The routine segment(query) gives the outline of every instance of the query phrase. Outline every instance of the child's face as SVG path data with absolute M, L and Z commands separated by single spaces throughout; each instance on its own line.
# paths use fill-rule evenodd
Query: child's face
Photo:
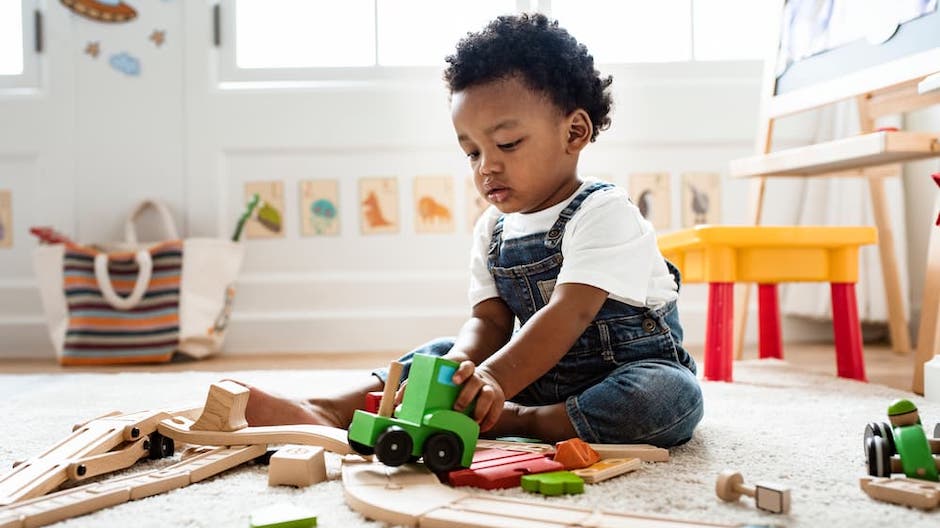
M 576 143 L 572 149 L 571 122 L 573 116 L 566 116 L 547 98 L 529 88 L 517 78 L 512 77 L 471 87 L 452 94 L 451 103 L 452 119 L 461 148 L 467 155 L 473 170 L 475 184 L 480 195 L 504 213 L 518 212 L 529 213 L 541 210 L 561 202 L 575 191 L 579 185 L 576 173 L 577 156 L 582 145 Z

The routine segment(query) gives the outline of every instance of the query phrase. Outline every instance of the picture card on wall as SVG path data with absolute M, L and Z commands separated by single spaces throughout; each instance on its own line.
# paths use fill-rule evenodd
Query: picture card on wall
M 300 181 L 300 200 L 301 234 L 305 236 L 330 235 L 338 235 L 340 231 L 339 202 L 339 181 L 334 179 Z
M 483 213 L 490 205 L 479 193 L 476 188 L 472 177 L 465 178 L 465 188 L 467 209 L 468 231 L 472 233 L 476 222 Z
M 7 248 L 12 247 L 13 241 L 13 226 L 12 203 L 12 192 L 9 190 L 0 190 L 0 248 Z
M 261 200 L 252 217 L 246 224 L 246 234 L 249 239 L 278 238 L 284 238 L 284 227 L 283 223 L 284 215 L 284 185 L 282 181 L 260 181 L 258 182 L 248 182 L 244 184 L 244 203 L 248 202 L 253 194 L 257 193 Z
M 367 234 L 398 233 L 399 229 L 398 187 L 396 178 L 392 177 L 382 178 L 364 178 L 359 181 L 360 224 L 362 233 Z
M 415 229 L 417 233 L 451 233 L 455 231 L 454 211 L 454 179 L 448 176 L 419 176 L 414 179 L 413 187 L 415 214 Z
M 672 225 L 672 200 L 671 175 L 667 172 L 643 172 L 630 174 L 628 188 L 629 196 L 644 217 L 651 222 L 656 229 L 670 229 Z
M 702 224 L 719 224 L 721 220 L 721 197 L 720 174 L 712 172 L 688 172 L 681 175 L 682 186 L 681 195 L 682 225 L 687 228 Z

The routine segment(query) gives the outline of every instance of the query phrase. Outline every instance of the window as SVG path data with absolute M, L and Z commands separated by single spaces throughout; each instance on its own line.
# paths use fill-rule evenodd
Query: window
M 19 1 L 0 1 L 0 90 L 31 88 L 37 86 L 38 80 L 37 54 L 34 48 L 35 37 L 33 0 Z
M 470 31 L 476 31 L 498 15 L 538 10 L 555 19 L 582 43 L 586 44 L 599 64 L 658 62 L 684 62 L 696 60 L 761 60 L 766 54 L 767 17 L 770 3 L 750 0 L 345 0 L 222 0 L 221 80 L 225 81 L 265 80 L 351 80 L 384 77 L 400 78 L 416 71 L 434 71 L 435 79 L 458 40 Z

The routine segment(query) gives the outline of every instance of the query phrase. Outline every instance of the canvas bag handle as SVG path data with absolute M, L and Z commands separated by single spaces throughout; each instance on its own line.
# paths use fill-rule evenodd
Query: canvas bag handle
M 128 310 L 134 308 L 142 299 L 149 285 L 152 275 L 152 259 L 148 250 L 140 250 L 135 255 L 139 270 L 135 285 L 131 293 L 126 297 L 121 297 L 115 292 L 110 279 L 108 268 L 108 256 L 105 252 L 96 254 L 94 262 L 95 274 L 99 288 L 105 300 L 114 308 L 120 310 Z
M 140 215 L 149 208 L 153 208 L 158 214 L 160 218 L 164 232 L 165 240 L 179 240 L 179 235 L 174 220 L 167 206 L 163 202 L 148 199 L 138 203 L 125 222 L 125 242 L 132 244 L 137 244 L 138 240 L 136 228 L 136 223 Z

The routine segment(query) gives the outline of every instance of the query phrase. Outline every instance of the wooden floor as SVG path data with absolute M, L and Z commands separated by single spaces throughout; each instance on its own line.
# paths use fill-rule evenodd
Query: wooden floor
M 364 352 L 360 353 L 272 354 L 244 356 L 226 356 L 197 361 L 178 362 L 162 365 L 95 367 L 61 367 L 52 360 L 0 360 L 0 373 L 103 372 L 171 372 L 195 370 L 200 371 L 224 371 L 282 369 L 339 369 L 372 368 L 386 364 L 397 357 L 397 352 Z M 912 353 L 905 356 L 893 353 L 887 344 L 865 344 L 866 369 L 870 382 L 909 391 L 911 386 L 912 364 Z M 835 357 L 833 344 L 791 344 L 785 346 L 785 356 L 788 363 L 810 371 L 835 375 Z M 702 346 L 688 348 L 701 365 Z M 745 359 L 757 357 L 756 349 L 745 350 Z

